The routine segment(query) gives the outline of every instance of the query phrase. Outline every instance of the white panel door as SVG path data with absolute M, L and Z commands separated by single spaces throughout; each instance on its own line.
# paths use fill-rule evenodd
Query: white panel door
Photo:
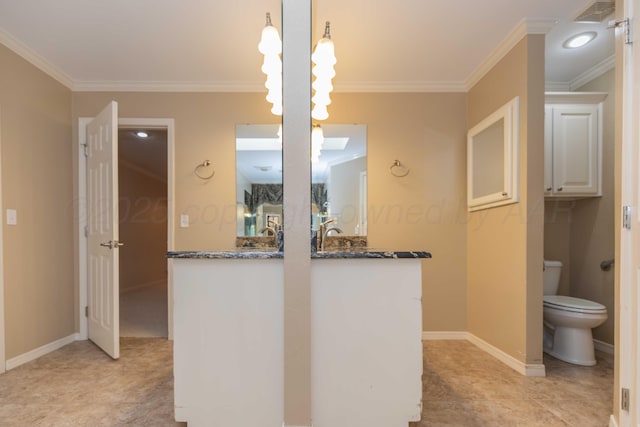
M 118 211 L 117 138 L 117 102 L 112 102 L 87 126 L 87 200 L 88 264 L 88 337 L 114 359 L 119 358 L 119 248 Z
M 631 30 L 633 43 L 623 44 L 625 25 L 616 28 L 617 54 L 622 54 L 622 90 L 616 93 L 621 94 L 622 116 L 621 181 L 621 202 L 623 213 L 623 221 L 620 233 L 619 255 L 618 259 L 620 271 L 620 291 L 618 297 L 619 304 L 620 342 L 616 344 L 616 352 L 619 356 L 619 378 L 620 388 L 614 391 L 619 403 L 619 416 L 617 425 L 624 427 L 640 426 L 640 371 L 640 315 L 638 311 L 640 306 L 640 182 L 640 80 L 638 76 L 640 55 L 640 41 L 637 31 Z M 640 0 L 624 0 L 622 13 L 618 15 L 637 23 L 640 9 Z M 628 392 L 629 400 L 623 398 L 625 388 Z M 626 206 L 629 210 L 628 216 L 624 214 Z

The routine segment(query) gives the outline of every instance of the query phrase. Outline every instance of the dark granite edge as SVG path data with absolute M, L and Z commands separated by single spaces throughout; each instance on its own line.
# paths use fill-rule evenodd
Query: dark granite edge
M 430 253 L 426 251 L 395 251 L 373 250 L 337 250 L 333 251 L 315 252 L 311 254 L 311 259 L 427 259 L 432 257 Z M 167 253 L 167 258 L 178 259 L 279 259 L 284 258 L 283 252 L 271 251 L 261 251 L 257 250 L 253 251 L 243 250 L 245 251 L 175 251 Z
M 167 258 L 176 259 L 279 259 L 283 258 L 283 253 L 275 251 L 245 250 L 243 251 L 175 251 L 167 253 Z

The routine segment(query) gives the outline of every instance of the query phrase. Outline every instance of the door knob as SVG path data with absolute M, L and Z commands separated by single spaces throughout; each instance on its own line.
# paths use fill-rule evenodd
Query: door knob
M 114 249 L 124 245 L 125 244 L 116 240 L 111 240 L 109 241 L 100 243 L 100 246 L 106 247 L 110 249 Z

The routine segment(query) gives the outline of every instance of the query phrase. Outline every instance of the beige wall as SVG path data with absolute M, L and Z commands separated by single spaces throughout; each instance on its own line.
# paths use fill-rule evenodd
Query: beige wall
M 544 52 L 544 36 L 527 36 L 469 91 L 468 124 L 470 128 L 514 97 L 520 96 L 520 203 L 469 213 L 467 231 L 467 285 L 468 331 L 523 363 L 542 363 L 542 280 L 543 224 L 544 215 L 543 194 Z
M 73 207 L 71 145 L 71 91 L 66 88 L 0 44 L 0 107 L 2 111 L 2 185 L 3 207 L 17 210 L 18 226 L 7 226 L 3 220 L 4 239 L 6 355 L 9 359 L 74 333 L 73 228 Z
M 545 201 L 544 247 L 544 259 L 561 261 L 563 266 L 558 291 L 558 295 L 570 295 L 571 289 L 571 230 L 570 226 L 575 202 L 571 201 L 558 200 Z
M 615 82 L 614 71 L 612 70 L 580 88 L 579 91 L 597 91 L 610 93 L 603 103 L 603 140 L 602 163 L 603 167 L 602 186 L 603 194 L 601 198 L 584 199 L 576 202 L 571 229 L 571 295 L 599 302 L 607 307 L 609 318 L 604 324 L 593 330 L 594 338 L 611 344 L 614 344 L 614 322 L 615 314 L 614 291 L 614 269 L 604 273 L 600 268 L 600 262 L 615 258 L 614 225 L 614 180 L 615 172 L 614 168 L 615 100 Z
M 119 249 L 120 257 L 120 293 L 126 291 L 166 281 L 167 277 L 167 183 L 128 165 L 120 163 L 118 176 L 119 182 L 119 239 L 126 244 Z
M 581 199 L 569 202 L 546 201 L 545 228 L 545 258 L 562 260 L 563 264 L 562 278 L 559 294 L 569 295 L 598 302 L 607 307 L 609 318 L 604 324 L 593 330 L 594 338 L 610 344 L 614 344 L 614 322 L 615 314 L 614 291 L 614 269 L 607 272 L 600 270 L 600 262 L 614 258 L 614 191 L 615 81 L 614 69 L 603 74 L 577 90 L 609 93 L 603 104 L 602 192 L 602 197 Z
M 369 245 L 379 248 L 431 250 L 434 258 L 423 263 L 424 330 L 466 331 L 466 212 L 465 208 L 466 168 L 466 95 L 461 93 L 409 94 L 360 94 L 336 93 L 332 98 L 329 123 L 366 123 L 368 137 Z M 277 123 L 262 94 L 234 93 L 73 93 L 73 120 L 83 116 L 93 116 L 111 99 L 118 101 L 121 117 L 175 118 L 176 217 L 185 212 L 191 215 L 191 227 L 183 229 L 174 224 L 177 250 L 221 250 L 233 247 L 236 232 L 235 145 L 235 125 L 239 123 Z M 216 177 L 206 184 L 194 177 L 193 168 L 205 159 L 211 159 L 216 169 Z M 389 173 L 389 165 L 397 158 L 412 170 L 406 178 L 396 178 Z

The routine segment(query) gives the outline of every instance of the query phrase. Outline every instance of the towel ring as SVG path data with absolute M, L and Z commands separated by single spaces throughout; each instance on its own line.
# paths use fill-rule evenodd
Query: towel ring
M 389 168 L 391 174 L 396 177 L 404 177 L 408 175 L 410 171 L 410 169 L 406 166 L 402 164 L 399 160 L 394 160 L 394 161 Z
M 195 175 L 199 178 L 204 180 L 208 180 L 212 178 L 215 174 L 215 169 L 213 169 L 211 173 L 208 175 L 203 175 L 200 173 L 200 169 L 205 168 L 211 165 L 211 161 L 210 160 L 206 160 L 202 162 L 203 163 L 197 165 L 194 170 Z

